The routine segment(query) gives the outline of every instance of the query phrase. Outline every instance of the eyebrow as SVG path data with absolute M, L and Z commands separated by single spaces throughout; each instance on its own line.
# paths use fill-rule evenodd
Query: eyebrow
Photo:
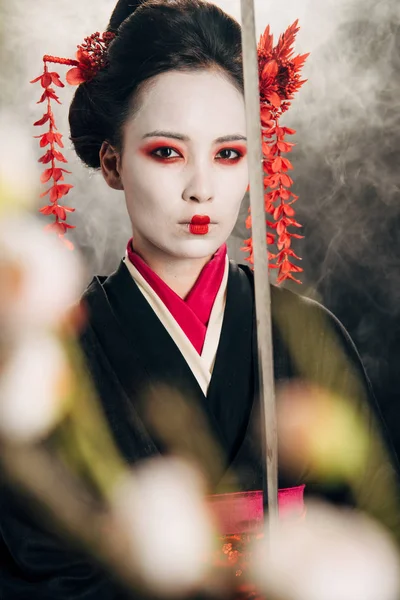
M 153 137 L 165 137 L 185 142 L 191 141 L 188 136 L 173 132 L 160 130 L 155 130 L 144 135 L 142 139 Z M 243 141 L 247 141 L 246 137 L 240 134 L 234 134 L 230 135 L 224 136 L 218 138 L 214 140 L 214 143 L 220 143 L 237 141 L 241 140 Z

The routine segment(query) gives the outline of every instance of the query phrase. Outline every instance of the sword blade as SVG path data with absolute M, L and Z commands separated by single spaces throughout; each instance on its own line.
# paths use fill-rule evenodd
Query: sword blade
M 273 365 L 273 349 L 271 319 L 271 305 L 266 234 L 266 221 L 264 201 L 263 170 L 261 136 L 259 80 L 255 21 L 254 0 L 241 0 L 242 34 L 243 62 L 248 149 L 248 160 L 250 180 L 250 202 L 252 217 L 252 230 L 254 257 L 254 273 L 259 375 L 259 387 L 264 419 L 266 444 L 265 451 L 265 463 L 267 476 L 268 498 L 268 509 L 271 526 L 278 516 L 278 466 L 277 425 Z

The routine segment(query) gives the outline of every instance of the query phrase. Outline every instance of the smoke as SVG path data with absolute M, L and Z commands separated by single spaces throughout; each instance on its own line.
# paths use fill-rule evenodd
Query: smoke
M 298 17 L 301 27 L 296 46 L 299 52 L 312 52 L 303 71 L 309 81 L 298 95 L 284 122 L 296 128 L 298 147 L 293 154 L 297 190 L 301 195 L 300 210 L 304 221 L 324 221 L 323 239 L 333 240 L 328 253 L 334 253 L 337 245 L 341 245 L 349 209 L 338 208 L 337 195 L 344 191 L 357 217 L 356 235 L 365 243 L 371 234 L 362 224 L 376 218 L 363 209 L 362 215 L 353 197 L 365 186 L 382 188 L 381 201 L 392 212 L 394 208 L 399 186 L 399 180 L 395 169 L 391 169 L 388 157 L 392 151 L 389 138 L 399 125 L 399 112 L 396 105 L 399 88 L 399 56 L 395 34 L 400 22 L 400 6 L 397 0 L 376 1 L 364 0 L 288 0 L 278 8 L 269 0 L 256 3 L 257 30 L 259 35 L 269 22 L 276 37 Z M 38 86 L 29 85 L 29 80 L 40 73 L 42 55 L 46 53 L 73 57 L 77 45 L 88 34 L 105 28 L 114 6 L 114 0 L 100 0 L 83 3 L 77 0 L 43 0 L 35 4 L 28 0 L 16 0 L 3 7 L 4 36 L 3 103 L 26 132 L 27 140 L 33 134 L 32 123 L 41 112 L 36 103 L 39 91 Z M 77 207 L 75 239 L 88 257 L 92 268 L 105 272 L 118 261 L 130 231 L 122 195 L 107 189 L 98 173 L 91 173 L 80 165 L 71 148 L 66 148 L 66 154 L 73 172 L 75 188 L 71 194 L 71 203 Z M 61 91 L 62 107 L 57 107 L 56 118 L 62 132 L 68 133 L 67 114 L 74 89 L 67 87 Z M 240 21 L 240 0 L 220 0 L 216 3 Z M 234 233 L 238 241 L 247 233 L 240 223 Z M 347 253 L 360 252 L 360 245 L 350 249 L 347 239 L 345 247 Z
M 296 206 L 299 220 L 304 226 L 305 240 L 298 242 L 297 251 L 303 258 L 305 291 L 320 298 L 340 316 L 354 336 L 383 404 L 396 395 L 400 381 L 389 355 L 399 350 L 393 325 L 399 317 L 400 275 L 399 207 L 400 193 L 400 2 L 396 0 L 290 0 L 278 4 L 269 0 L 256 0 L 257 31 L 260 35 L 269 22 L 276 37 L 298 17 L 301 27 L 296 44 L 297 53 L 311 52 L 303 71 L 308 81 L 300 91 L 282 122 L 297 130 L 296 145 L 291 157 L 294 167 L 294 191 L 301 197 Z M 37 102 L 40 89 L 27 82 L 39 74 L 43 53 L 72 57 L 76 47 L 86 35 L 105 28 L 114 6 L 114 1 L 48 0 L 15 0 L 2 8 L 4 58 L 1 79 L 3 109 L 29 140 L 33 132 L 32 123 L 42 115 Z M 108 189 L 100 176 L 82 167 L 71 149 L 67 148 L 66 153 L 73 175 L 70 179 L 75 186 L 68 200 L 76 209 L 74 238 L 88 259 L 90 271 L 107 273 L 118 263 L 129 235 L 129 225 L 122 194 Z M 229 243 L 232 257 L 243 260 L 244 256 L 238 249 L 243 238 L 249 236 L 243 224 L 248 205 L 244 202 L 240 220 Z M 62 106 L 57 108 L 56 117 L 61 131 L 68 134 L 67 109 L 74 90 L 66 87 L 61 92 Z M 218 0 L 217 4 L 240 21 L 240 0 Z M 36 142 L 31 144 L 37 157 L 39 153 Z
M 296 206 L 299 221 L 303 223 L 305 239 L 297 244 L 296 249 L 303 258 L 305 292 L 317 297 L 339 317 L 351 333 L 360 353 L 399 453 L 400 449 L 398 394 L 400 382 L 397 360 L 400 350 L 400 341 L 397 333 L 400 314 L 400 209 L 400 3 L 396 0 L 374 2 L 370 0 L 336 0 L 334 4 L 310 2 L 304 12 L 298 46 L 299 52 L 312 51 L 303 72 L 308 81 L 298 95 L 284 122 L 298 131 L 293 155 L 295 190 L 300 199 Z
M 322 3 L 317 0 L 286 2 L 276 10 L 270 2 L 259 3 L 257 18 L 259 33 L 269 21 L 276 37 L 299 16 L 301 28 L 295 45 L 298 52 L 311 52 L 303 72 L 308 81 L 297 95 L 290 110 L 281 121 L 297 130 L 296 147 L 293 154 L 295 190 L 301 198 L 296 208 L 305 227 L 306 241 L 298 244 L 299 254 L 304 257 L 305 279 L 313 284 L 323 278 L 340 258 L 363 264 L 368 255 L 368 264 L 387 279 L 392 275 L 393 256 L 387 242 L 387 234 L 398 214 L 400 178 L 397 166 L 400 158 L 400 113 L 398 100 L 400 91 L 400 3 L 396 0 L 373 1 L 367 0 L 338 0 Z M 384 246 L 379 253 L 374 254 L 371 249 L 376 251 L 377 241 Z M 382 261 L 382 249 L 390 263 Z M 229 8 L 230 2 L 225 0 L 223 8 Z
M 6 112 L 8 121 L 13 123 L 13 127 L 31 143 L 32 150 L 38 158 L 42 153 L 32 136 L 37 134 L 32 125 L 42 114 L 42 105 L 35 104 L 41 95 L 40 84 L 30 85 L 29 81 L 38 76 L 42 70 L 42 58 L 44 54 L 73 58 L 78 44 L 82 43 L 84 37 L 98 30 L 103 31 L 107 24 L 114 5 L 113 1 L 79 2 L 75 0 L 42 0 L 34 4 L 28 0 L 16 0 L 3 6 L 3 21 L 6 25 L 3 32 L 3 49 L 2 72 L 0 78 L 2 93 L 2 113 Z M 67 198 L 69 205 L 76 208 L 76 214 L 69 220 L 77 226 L 70 238 L 82 251 L 89 266 L 89 273 L 109 273 L 118 263 L 130 234 L 130 227 L 122 193 L 112 191 L 105 184 L 100 174 L 84 167 L 76 156 L 68 139 L 68 108 L 75 89 L 67 85 L 64 89 L 56 89 L 63 105 L 53 107 L 58 128 L 64 134 L 65 154 L 73 175 L 66 178 L 75 186 Z M 64 80 L 65 67 L 58 66 L 54 67 Z M 37 180 L 39 180 L 42 165 L 37 165 Z M 8 143 L 3 136 L 3 145 Z

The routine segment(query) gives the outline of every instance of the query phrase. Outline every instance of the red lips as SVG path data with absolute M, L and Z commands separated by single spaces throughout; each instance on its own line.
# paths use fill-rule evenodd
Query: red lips
M 207 234 L 209 229 L 210 217 L 206 215 L 194 215 L 191 220 L 189 227 L 190 233 L 197 235 L 203 235 Z
M 191 220 L 191 224 L 196 225 L 208 225 L 210 222 L 210 217 L 206 215 L 194 215 Z

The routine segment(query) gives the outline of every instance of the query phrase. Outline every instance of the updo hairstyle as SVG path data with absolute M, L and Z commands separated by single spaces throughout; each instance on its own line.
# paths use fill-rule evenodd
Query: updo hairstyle
M 108 65 L 99 72 L 93 80 L 79 85 L 70 106 L 69 117 L 71 138 L 77 154 L 86 165 L 93 168 L 100 168 L 99 152 L 103 141 L 107 141 L 115 148 L 122 152 L 122 128 L 125 121 L 134 114 L 136 100 L 144 82 L 155 76 L 171 70 L 192 71 L 203 69 L 218 69 L 243 93 L 243 84 L 241 41 L 240 25 L 218 7 L 206 1 L 198 0 L 120 0 L 115 7 L 107 30 L 117 33 L 108 50 Z

